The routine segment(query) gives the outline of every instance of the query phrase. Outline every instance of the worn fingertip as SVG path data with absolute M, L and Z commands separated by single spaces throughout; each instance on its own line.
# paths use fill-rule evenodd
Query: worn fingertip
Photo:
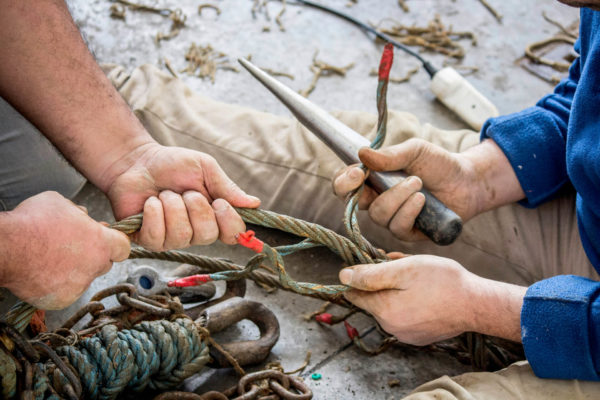
M 422 179 L 417 176 L 411 175 L 413 176 L 408 177 L 407 180 L 413 189 L 418 190 L 419 190 L 422 188 L 423 184 Z
M 415 203 L 419 206 L 423 206 L 425 204 L 426 200 L 426 199 L 425 195 L 421 192 L 417 192 L 413 194 L 413 195 Z
M 352 184 L 356 184 L 358 185 L 362 183 L 365 177 L 365 175 L 364 171 L 360 168 L 356 167 L 351 167 L 346 173 L 349 179 Z
M 258 208 L 261 204 L 261 200 L 257 197 L 250 195 L 244 193 L 244 199 L 239 206 L 239 207 L 250 208 Z
M 372 149 L 368 147 L 364 147 L 359 150 L 359 158 L 363 164 L 369 168 L 376 170 L 382 169 L 381 163 L 379 161 L 382 154 L 376 150 Z
M 343 268 L 339 273 L 339 279 L 342 284 L 348 285 L 350 286 L 352 282 L 353 270 L 350 268 Z
M 151 196 L 147 198 L 144 204 L 144 209 L 147 207 L 154 207 L 159 203 L 161 202 L 159 198 L 156 196 Z
M 124 233 L 111 228 L 103 227 L 105 234 L 109 241 L 110 251 L 110 260 L 114 262 L 118 262 L 126 260 L 129 256 L 131 248 L 130 238 Z

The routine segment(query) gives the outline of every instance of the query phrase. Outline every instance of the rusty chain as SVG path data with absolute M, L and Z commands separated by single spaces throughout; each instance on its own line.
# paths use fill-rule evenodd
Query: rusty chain
M 289 376 L 275 369 L 270 369 L 246 374 L 240 379 L 238 384 L 222 392 L 212 391 L 201 394 L 186 392 L 166 392 L 155 397 L 154 400 L 253 400 L 274 400 L 278 399 L 291 400 L 307 400 L 312 399 L 313 395 L 311 391 L 301 378 L 294 376 Z

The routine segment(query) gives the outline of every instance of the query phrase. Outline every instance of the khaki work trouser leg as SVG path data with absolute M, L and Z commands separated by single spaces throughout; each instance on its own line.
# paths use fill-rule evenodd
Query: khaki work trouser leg
M 215 157 L 228 175 L 247 192 L 262 199 L 262 208 L 271 210 L 318 223 L 342 232 L 343 204 L 332 194 L 331 177 L 342 165 L 335 155 L 293 119 L 274 115 L 235 105 L 225 104 L 195 94 L 180 81 L 147 64 L 128 74 L 118 67 L 106 67 L 107 74 L 152 135 L 161 143 L 197 149 Z M 573 274 L 598 279 L 597 274 L 585 256 L 578 235 L 573 194 L 566 194 L 533 210 L 512 204 L 481 215 L 466 223 L 459 239 L 451 246 L 439 247 L 430 242 L 408 243 L 397 240 L 387 230 L 372 223 L 364 212 L 359 221 L 364 235 L 379 247 L 416 254 L 428 253 L 453 258 L 470 270 L 484 277 L 524 285 L 558 274 Z M 533 395 L 537 387 L 555 386 L 564 390 L 559 398 L 573 398 L 585 388 L 585 393 L 600 399 L 600 384 L 569 381 L 543 381 L 534 377 L 526 362 L 494 374 L 473 373 L 454 378 L 445 377 L 422 386 L 412 399 L 434 399 L 437 394 L 435 387 L 446 390 L 444 399 L 503 398 L 547 398 Z M 444 131 L 427 124 L 421 125 L 414 115 L 401 112 L 389 112 L 387 146 L 414 137 L 420 137 L 455 152 L 460 152 L 478 143 L 478 134 L 470 130 Z M 339 119 L 362 134 L 372 138 L 376 125 L 376 115 L 361 112 L 334 112 Z M 512 390 L 497 396 L 499 389 L 506 386 Z M 524 387 L 520 393 L 515 387 Z

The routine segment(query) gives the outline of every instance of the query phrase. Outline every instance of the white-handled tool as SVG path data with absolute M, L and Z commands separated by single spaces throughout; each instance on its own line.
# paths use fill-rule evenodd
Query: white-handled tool
M 307 0 L 297 0 L 297 2 L 328 12 L 344 19 L 358 26 L 384 40 L 419 60 L 432 79 L 431 84 L 431 90 L 442 103 L 467 123 L 473 129 L 479 131 L 486 120 L 499 115 L 497 108 L 492 103 L 453 68 L 447 67 L 439 70 L 417 53 L 383 33 L 347 14 L 324 5 Z
M 432 78 L 430 88 L 440 102 L 460 117 L 473 129 L 479 131 L 488 118 L 495 117 L 499 115 L 497 108 L 482 94 L 454 69 L 450 67 L 445 67 L 434 74 Z

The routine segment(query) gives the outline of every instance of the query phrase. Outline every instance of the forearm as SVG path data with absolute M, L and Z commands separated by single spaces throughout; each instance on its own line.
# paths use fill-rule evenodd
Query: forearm
M 486 139 L 479 144 L 461 153 L 471 164 L 476 186 L 473 190 L 475 190 L 477 194 L 478 213 L 484 212 L 499 207 L 503 205 L 510 204 L 525 198 L 525 194 L 509 161 L 498 145 L 492 139 Z
M 13 237 L 15 233 L 14 222 L 10 212 L 0 212 L 0 238 L 3 238 L 0 241 L 0 287 L 7 287 L 11 273 L 10 269 L 13 263 L 15 249 L 12 248 L 13 242 Z
M 105 191 L 119 171 L 114 166 L 123 164 L 124 158 L 153 141 L 141 124 L 104 75 L 85 45 L 63 1 L 59 0 L 24 0 L 2 2 L 3 9 L 0 15 L 0 60 L 0 94 L 39 128 L 86 177 Z
M 470 303 L 473 309 L 470 323 L 467 330 L 512 340 L 517 342 L 521 342 L 521 331 L 520 316 L 524 298 L 527 288 L 511 284 L 500 282 L 478 277 L 479 281 L 474 292 L 470 298 Z

